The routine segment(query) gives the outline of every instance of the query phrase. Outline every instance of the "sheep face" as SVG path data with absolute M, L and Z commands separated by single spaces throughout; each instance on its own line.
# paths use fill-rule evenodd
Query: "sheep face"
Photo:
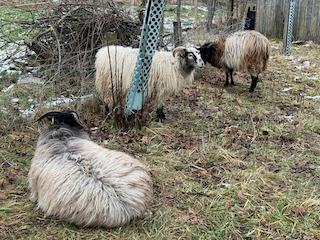
M 210 61 L 213 57 L 214 56 L 215 48 L 210 49 L 210 45 L 212 45 L 212 43 L 210 44 L 211 43 L 207 43 L 205 44 L 199 48 L 198 49 L 200 53 L 201 57 L 205 64 Z
M 202 60 L 203 58 L 204 63 L 210 63 L 212 66 L 220 68 L 222 67 L 221 62 L 221 58 L 223 54 L 224 50 L 224 41 L 220 42 L 210 42 L 203 45 L 199 48 L 198 48 L 200 52 L 201 56 Z
M 189 74 L 195 69 L 203 69 L 204 65 L 205 65 L 201 57 L 200 52 L 200 51 L 194 48 L 189 48 L 177 47 L 173 52 L 174 56 L 180 58 L 180 62 L 183 69 L 187 74 Z

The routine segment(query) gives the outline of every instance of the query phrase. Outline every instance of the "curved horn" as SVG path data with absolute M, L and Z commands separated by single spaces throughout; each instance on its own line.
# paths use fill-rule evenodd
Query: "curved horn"
M 211 42 L 207 47 L 208 48 L 210 48 L 214 43 L 215 42 Z
M 180 46 L 179 46 L 175 48 L 172 53 L 175 58 L 176 53 L 181 51 L 182 50 L 186 49 L 186 47 Z
M 52 111 L 45 113 L 41 116 L 40 117 L 38 120 L 35 121 L 39 121 L 46 117 L 51 116 L 55 116 L 59 114 L 61 114 L 61 112 L 59 111 Z

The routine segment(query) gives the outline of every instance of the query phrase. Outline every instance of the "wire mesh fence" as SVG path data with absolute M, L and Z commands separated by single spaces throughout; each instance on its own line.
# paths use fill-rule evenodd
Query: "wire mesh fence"
M 6 14 L 19 15 L 15 18 L 1 17 L 0 29 L 0 77 L 9 72 L 15 71 L 19 74 L 32 75 L 41 79 L 46 83 L 56 87 L 56 99 L 60 98 L 66 88 L 77 98 L 84 95 L 93 93 L 95 73 L 94 63 L 97 50 L 106 45 L 117 45 L 138 47 L 141 29 L 141 10 L 139 20 L 139 12 L 141 8 L 137 8 L 135 16 L 130 15 L 126 8 L 112 1 L 96 1 L 92 0 L 84 1 L 74 1 L 70 0 L 58 1 L 53 0 L 34 4 L 26 3 L 19 7 L 10 2 L 6 2 L 6 8 L 0 10 Z M 197 29 L 193 27 L 194 18 L 188 20 L 189 24 L 183 24 L 182 45 L 187 46 L 198 46 L 206 42 L 215 40 L 216 37 L 222 34 L 226 34 L 243 29 L 245 22 L 241 19 L 234 19 L 231 14 L 224 9 L 216 8 L 215 26 L 209 32 L 206 27 L 206 16 L 198 17 Z M 159 50 L 172 50 L 175 43 L 172 23 L 175 19 L 164 19 L 165 23 L 160 33 Z M 172 11 L 171 5 L 168 10 Z

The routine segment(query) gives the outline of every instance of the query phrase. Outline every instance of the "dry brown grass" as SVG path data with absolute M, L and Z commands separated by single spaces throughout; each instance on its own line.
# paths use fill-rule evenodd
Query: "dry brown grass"
M 69 108 L 77 110 L 93 140 L 101 144 L 107 140 L 105 147 L 116 149 L 132 154 L 148 166 L 154 183 L 153 216 L 119 228 L 111 229 L 80 229 L 71 224 L 59 221 L 54 218 L 43 218 L 43 214 L 28 200 L 27 175 L 38 134 L 45 126 L 19 116 L 15 108 L 23 102 L 10 107 L 10 99 L 21 95 L 23 88 L 14 88 L 6 94 L 1 92 L 1 108 L 6 105 L 8 114 L 2 113 L 0 127 L 0 199 L 0 234 L 0 239 L 265 239 L 300 239 L 309 240 L 320 239 L 320 186 L 320 153 L 319 149 L 320 123 L 319 99 L 308 99 L 308 96 L 320 95 L 319 78 L 320 61 L 318 57 L 320 46 L 312 44 L 305 46 L 292 45 L 292 55 L 296 62 L 287 59 L 280 53 L 281 41 L 271 40 L 273 51 L 269 68 L 261 75 L 255 92 L 249 94 L 250 79 L 247 73 L 236 73 L 234 87 L 224 88 L 224 74 L 208 65 L 204 71 L 198 73 L 196 84 L 186 88 L 177 96 L 173 96 L 165 103 L 166 121 L 162 124 L 153 121 L 154 112 L 145 126 L 140 129 L 133 128 L 126 131 L 113 127 L 109 119 L 105 119 L 98 106 L 93 108 L 92 102 L 86 105 L 63 105 L 54 109 Z M 34 89 L 22 95 L 45 99 L 48 93 Z M 98 133 L 91 133 L 90 128 L 98 126 Z M 301 71 L 295 67 L 303 64 Z M 317 74 L 317 79 L 309 78 Z M 311 61 L 310 66 L 304 61 Z M 52 94 L 56 94 L 51 88 Z

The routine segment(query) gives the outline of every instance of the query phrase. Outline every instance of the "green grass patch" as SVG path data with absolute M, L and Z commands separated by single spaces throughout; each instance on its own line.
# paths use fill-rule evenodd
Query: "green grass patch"
M 7 239 L 277 239 L 320 239 L 320 200 L 319 196 L 320 176 L 320 122 L 319 99 L 306 97 L 319 95 L 318 79 L 313 81 L 310 77 L 319 73 L 320 61 L 318 57 L 320 46 L 312 44 L 306 46 L 292 47 L 292 55 L 296 61 L 286 59 L 278 49 L 274 48 L 268 69 L 260 75 L 257 87 L 253 93 L 249 93 L 250 77 L 247 73 L 239 72 L 234 76 L 235 87 L 224 87 L 225 74 L 209 66 L 197 75 L 196 82 L 165 102 L 166 121 L 162 123 L 154 122 L 154 112 L 150 113 L 148 123 L 140 129 L 118 129 L 105 117 L 101 107 L 87 101 L 51 106 L 50 110 L 72 109 L 77 111 L 93 141 L 106 147 L 129 153 L 148 166 L 153 182 L 154 192 L 151 210 L 152 216 L 115 229 L 81 229 L 69 223 L 59 221 L 53 217 L 45 217 L 29 199 L 27 176 L 38 135 L 47 127 L 47 123 L 35 123 L 34 119 L 47 110 L 46 103 L 58 97 L 93 93 L 93 81 L 84 82 L 79 88 L 68 88 L 67 82 L 54 85 L 19 85 L 6 92 L 0 92 L 0 174 L 0 239 Z M 28 108 L 30 98 L 38 104 L 34 116 L 23 118 L 18 110 Z M 283 43 L 271 39 L 272 46 L 280 48 Z M 300 71 L 296 66 L 300 65 L 309 60 L 311 66 L 304 66 Z M 91 131 L 91 127 L 99 127 L 97 134 Z M 19 102 L 13 103 L 13 98 L 19 98 Z

